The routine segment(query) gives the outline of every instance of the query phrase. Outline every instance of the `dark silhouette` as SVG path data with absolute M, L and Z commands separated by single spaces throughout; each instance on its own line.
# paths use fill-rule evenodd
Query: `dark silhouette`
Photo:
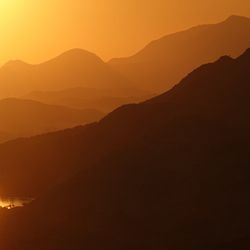
M 250 233 L 249 200 L 250 192 L 249 179 L 250 173 L 249 164 L 250 118 L 249 114 L 250 78 L 250 49 L 236 60 L 226 56 L 213 63 L 202 66 L 187 76 L 173 90 L 139 105 L 132 104 L 121 107 L 97 123 L 69 130 L 0 145 L 0 190 L 8 194 L 38 197 L 34 202 L 21 209 L 13 210 L 1 219 L 0 236 L 1 250 L 40 249 L 109 249 L 113 250 L 144 249 L 198 250 L 202 249 L 217 250 L 233 242 L 238 246 L 250 247 L 247 238 Z
M 150 90 L 154 92 L 161 92 L 172 87 L 190 72 L 202 64 L 211 62 L 218 59 L 222 55 L 229 55 L 233 57 L 237 57 L 246 49 L 250 46 L 250 19 L 245 17 L 235 16 L 231 16 L 226 20 L 217 24 L 199 26 L 180 32 L 168 35 L 158 40 L 152 42 L 136 54 L 131 57 L 111 60 L 109 63 L 113 68 L 131 80 L 135 82 L 137 87 Z

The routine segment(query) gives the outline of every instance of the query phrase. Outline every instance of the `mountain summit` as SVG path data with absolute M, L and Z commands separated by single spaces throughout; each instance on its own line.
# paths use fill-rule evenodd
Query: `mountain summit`
M 250 19 L 249 17 L 242 16 L 236 15 L 232 15 L 228 17 L 224 22 L 234 22 L 232 23 L 241 22 L 241 23 L 244 22 L 249 23 Z
M 73 63 L 73 65 L 79 62 L 87 64 L 85 63 L 90 63 L 97 64 L 98 62 L 103 65 L 103 61 L 96 55 L 95 54 L 85 50 L 77 48 L 75 48 L 70 50 L 69 50 L 61 54 L 57 57 L 48 61 L 48 62 L 45 63 L 50 63 L 54 62 L 57 64 L 58 62 L 71 63 L 69 64 Z

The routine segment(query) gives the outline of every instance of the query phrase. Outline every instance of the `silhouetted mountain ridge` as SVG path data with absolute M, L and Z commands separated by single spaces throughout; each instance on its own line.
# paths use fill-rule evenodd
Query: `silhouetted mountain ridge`
M 237 86 L 237 79 L 242 80 L 246 77 L 247 79 L 247 71 L 250 54 L 250 49 L 247 49 L 243 54 L 236 59 L 234 59 L 228 56 L 223 56 L 213 63 L 206 64 L 201 66 L 192 72 L 186 77 L 177 85 L 169 91 L 148 101 L 149 102 L 163 102 L 172 100 L 184 103 L 185 102 L 189 105 L 195 102 L 202 104 L 208 97 L 213 99 L 219 102 L 219 99 L 225 95 L 235 95 L 235 97 L 239 93 L 248 95 L 241 88 L 248 88 L 247 83 L 243 86 Z M 202 84 L 198 81 L 202 76 L 204 79 Z M 227 79 L 230 73 L 231 79 Z M 245 74 L 242 74 L 242 71 L 245 72 Z M 214 103 L 210 103 L 212 106 Z M 192 93 L 192 96 L 189 94 Z M 219 103 L 215 103 L 217 105 Z
M 29 64 L 23 61 L 19 60 L 12 60 L 10 61 L 9 61 L 2 66 L 3 69 L 7 69 L 12 70 L 26 68 L 32 65 L 30 64 Z
M 232 15 L 228 17 L 224 22 L 246 22 L 248 23 L 250 20 L 250 18 L 248 17 L 237 15 Z
M 250 46 L 250 19 L 246 17 L 232 16 L 222 22 L 215 24 L 200 25 L 187 30 L 168 35 L 152 42 L 143 49 L 131 57 L 111 60 L 109 63 L 114 69 L 135 82 L 138 87 L 142 84 L 152 91 L 161 91 L 169 89 L 183 78 L 187 74 L 202 64 L 212 62 L 216 60 L 222 55 L 229 55 L 233 57 L 239 56 L 244 50 Z
M 93 63 L 94 65 L 98 63 L 101 65 L 103 65 L 103 61 L 96 55 L 95 54 L 85 50 L 77 48 L 75 48 L 67 51 L 52 59 L 44 63 L 47 64 L 54 63 L 59 64 L 67 64 L 71 65 L 75 67 L 77 65 L 73 64 L 77 62 L 80 63 Z
M 97 123 L 84 127 L 35 138 L 0 145 L 0 164 L 3 175 L 0 176 L 0 189 L 9 192 L 44 194 L 30 205 L 18 211 L 14 211 L 1 222 L 0 240 L 3 250 L 32 249 L 38 245 L 41 249 L 109 249 L 113 250 L 144 249 L 198 250 L 203 249 L 216 250 L 230 242 L 245 238 L 250 232 L 249 200 L 250 190 L 249 182 L 250 124 L 250 98 L 250 55 L 248 49 L 245 54 L 235 59 L 225 57 L 215 62 L 201 66 L 186 77 L 172 90 L 147 102 L 123 106 L 113 112 Z M 50 192 L 46 193 L 46 188 L 51 188 Z
M 122 87 L 124 88 L 133 87 L 131 83 L 124 77 L 123 77 L 112 69 L 97 56 L 94 54 L 81 49 L 73 49 L 41 64 L 32 65 L 19 61 L 11 61 L 4 65 L 0 70 L 0 84 L 1 96 L 4 97 L 21 96 L 33 91 L 38 91 L 61 90 L 67 88 L 80 87 L 78 86 L 94 88 L 118 88 Z
M 130 103 L 138 103 L 150 98 L 154 95 L 149 92 L 133 88 L 125 88 L 103 89 L 99 88 L 99 89 L 78 87 L 74 88 L 66 89 L 59 91 L 36 91 L 24 96 L 24 98 L 39 101 L 50 104 L 62 105 L 71 107 L 75 108 L 92 109 L 96 109 L 106 113 L 110 112 L 122 105 Z
M 13 98 L 9 98 L 0 100 L 0 118 L 1 122 L 0 127 L 0 131 L 3 131 L 0 134 L 0 142 L 19 137 L 29 136 L 33 136 L 38 134 L 42 134 L 83 124 L 96 121 L 100 119 L 103 115 L 102 113 L 96 110 L 88 109 L 83 110 L 70 108 L 62 106 L 53 105 L 49 105 L 42 103 L 30 100 L 24 100 Z

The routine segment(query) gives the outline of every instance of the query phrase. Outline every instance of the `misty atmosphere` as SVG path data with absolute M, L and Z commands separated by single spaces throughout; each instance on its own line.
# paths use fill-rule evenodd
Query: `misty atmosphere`
M 243 0 L 229 2 L 225 0 L 200 2 L 195 0 L 184 3 L 160 0 L 144 2 L 140 0 L 117 1 L 111 0 L 104 2 L 98 0 L 74 1 L 51 1 L 3 0 L 0 4 L 0 28 L 3 39 L 0 43 L 0 250 L 148 250 L 243 250 L 250 249 L 250 85 L 250 2 Z

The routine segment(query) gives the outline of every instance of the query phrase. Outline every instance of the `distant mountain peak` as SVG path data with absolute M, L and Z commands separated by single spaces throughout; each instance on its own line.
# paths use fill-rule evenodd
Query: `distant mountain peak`
M 237 15 L 232 15 L 228 17 L 225 21 L 226 22 L 239 22 L 246 21 L 250 22 L 250 18 L 248 17 Z
M 2 66 L 2 68 L 6 68 L 6 69 L 10 68 L 12 69 L 23 68 L 29 66 L 29 64 L 21 60 L 11 60 L 9 61 Z
M 81 59 L 92 60 L 96 60 L 101 61 L 101 60 L 97 55 L 86 50 L 84 50 L 79 48 L 75 48 L 70 50 L 69 50 L 59 55 L 56 59 L 63 59 L 72 61 Z
M 95 54 L 86 50 L 78 48 L 74 48 L 72 49 L 71 49 L 61 54 L 62 55 L 66 55 L 64 56 L 69 55 L 80 55 L 78 54 L 92 56 L 96 56 Z
M 220 57 L 218 61 L 219 62 L 225 62 L 229 61 L 233 61 L 235 60 L 231 57 L 226 55 L 221 57 Z

